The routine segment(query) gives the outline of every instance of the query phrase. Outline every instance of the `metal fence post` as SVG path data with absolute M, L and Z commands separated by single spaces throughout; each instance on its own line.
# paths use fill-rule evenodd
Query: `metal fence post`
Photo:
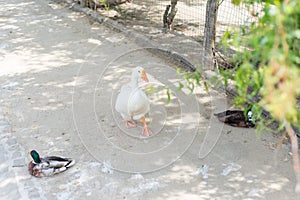
M 86 0 L 79 0 L 81 8 L 82 7 L 86 7 Z
M 214 50 L 215 46 L 216 30 L 217 13 L 218 7 L 218 0 L 208 0 L 206 6 L 206 15 L 204 33 L 203 51 L 204 51 L 202 60 L 202 64 L 203 70 L 214 70 Z

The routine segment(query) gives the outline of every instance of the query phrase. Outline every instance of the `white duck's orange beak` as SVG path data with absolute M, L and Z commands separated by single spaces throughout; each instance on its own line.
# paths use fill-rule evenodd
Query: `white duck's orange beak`
M 146 76 L 146 72 L 144 69 L 141 74 L 141 78 L 146 82 L 149 82 L 147 75 Z

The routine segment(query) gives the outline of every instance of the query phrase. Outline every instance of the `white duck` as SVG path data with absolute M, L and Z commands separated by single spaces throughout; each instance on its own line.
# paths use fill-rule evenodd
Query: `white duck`
M 143 136 L 148 136 L 152 135 L 152 131 L 148 128 L 146 123 L 145 116 L 150 110 L 150 103 L 148 98 L 144 92 L 139 88 L 138 83 L 139 78 L 142 78 L 144 81 L 149 82 L 147 77 L 146 72 L 143 67 L 137 67 L 133 70 L 131 78 L 131 82 L 127 84 L 122 86 L 121 90 L 117 97 L 115 108 L 120 114 L 125 121 L 126 119 L 126 127 L 129 128 L 136 127 L 136 123 L 132 120 L 141 120 L 144 126 L 142 133 Z

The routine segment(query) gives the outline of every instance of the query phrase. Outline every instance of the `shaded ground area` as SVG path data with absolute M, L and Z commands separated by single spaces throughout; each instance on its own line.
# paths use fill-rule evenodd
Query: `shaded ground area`
M 92 5 L 92 9 L 97 10 L 97 12 L 118 22 L 126 27 L 143 34 L 165 47 L 169 47 L 183 55 L 187 54 L 197 66 L 200 62 L 199 54 L 202 54 L 202 45 L 203 41 L 206 11 L 206 0 L 186 0 L 178 1 L 176 5 L 177 12 L 171 27 L 171 30 L 167 30 L 167 35 L 163 29 L 163 16 L 167 5 L 170 5 L 170 0 L 136 0 L 112 6 L 104 7 L 100 1 L 96 4 L 100 7 L 96 9 Z M 245 27 L 256 21 L 261 14 L 262 6 L 259 2 L 251 6 L 247 6 L 241 3 L 240 5 L 233 5 L 230 0 L 219 1 L 218 15 L 216 25 L 216 50 L 227 56 L 222 56 L 222 59 L 229 60 L 233 53 L 227 49 L 225 51 L 222 46 L 218 44 L 224 33 L 229 29 L 241 26 Z M 219 61 L 221 66 L 227 68 L 228 66 L 224 66 L 223 62 Z M 66 0 L 69 2 L 78 2 L 75 0 Z M 186 46 L 183 50 L 182 46 Z
M 0 193 L 2 199 L 296 199 L 293 189 L 295 182 L 288 145 L 284 145 L 277 157 L 277 166 L 274 162 L 274 147 L 276 140 L 268 132 L 256 138 L 254 129 L 244 129 L 225 126 L 212 116 L 213 112 L 221 111 L 227 107 L 226 95 L 212 91 L 207 94 L 203 88 L 198 88 L 193 96 L 187 91 L 177 92 L 176 87 L 180 78 L 176 75 L 176 65 L 141 48 L 123 33 L 113 31 L 108 28 L 89 20 L 85 15 L 69 10 L 65 5 L 50 1 L 21 0 L 1 1 L 0 31 L 0 65 L 1 113 L 0 120 L 0 158 L 4 161 L 0 165 Z M 156 133 L 154 137 L 144 139 L 139 137 L 141 126 L 131 130 L 124 129 L 124 124 L 113 108 L 115 96 L 120 86 L 129 80 L 130 69 L 137 65 L 143 65 L 148 72 L 154 91 L 146 89 L 152 102 L 150 114 L 147 118 L 150 128 Z M 26 153 L 33 148 L 42 154 L 61 155 L 74 158 L 78 163 L 65 173 L 53 177 L 37 179 L 28 175 L 26 166 L 30 159 Z M 171 90 L 171 104 L 166 104 L 166 87 Z M 205 158 L 199 160 L 199 150 L 203 154 L 210 152 Z M 210 149 L 216 143 L 215 149 Z

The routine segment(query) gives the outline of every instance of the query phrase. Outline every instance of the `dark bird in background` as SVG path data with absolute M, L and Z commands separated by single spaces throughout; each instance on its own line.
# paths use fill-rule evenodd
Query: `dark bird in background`
M 227 110 L 223 112 L 214 114 L 220 121 L 226 124 L 236 127 L 241 127 L 250 128 L 255 127 L 255 125 L 252 120 L 252 113 L 251 109 L 247 111 L 246 116 L 243 110 Z

